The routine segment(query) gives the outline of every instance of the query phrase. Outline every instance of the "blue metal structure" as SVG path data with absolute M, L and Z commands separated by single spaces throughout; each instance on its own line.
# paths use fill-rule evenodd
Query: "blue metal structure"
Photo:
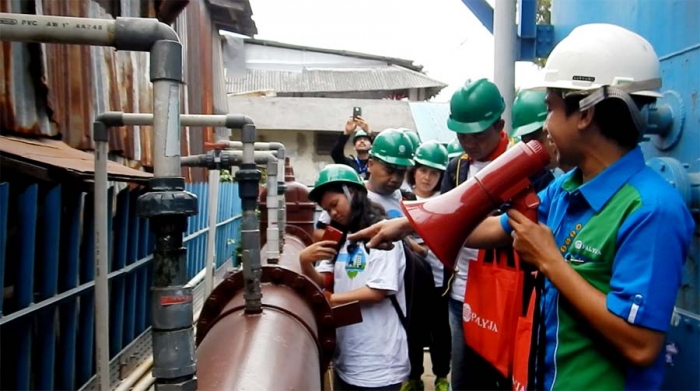
M 40 183 L 29 180 L 25 183 L 11 182 L 0 183 L 0 286 L 4 288 L 0 301 L 0 389 L 78 389 L 94 375 L 94 254 L 92 194 L 69 185 Z M 109 209 L 113 211 L 109 223 L 111 233 L 110 248 L 110 358 L 115 356 L 150 327 L 149 306 L 153 239 L 146 220 L 136 215 L 136 201 L 143 188 L 122 187 L 114 196 L 115 187 L 110 188 Z M 216 245 L 218 267 L 231 257 L 237 244 L 228 241 L 239 237 L 241 207 L 236 183 L 222 183 L 220 187 Z M 201 214 L 190 217 L 186 235 L 188 277 L 192 278 L 204 267 L 208 232 L 207 183 L 187 184 L 187 190 L 197 195 Z
M 700 227 L 700 105 L 698 97 L 700 86 L 700 0 L 552 0 L 551 25 L 535 25 L 536 0 L 518 0 L 519 13 L 518 36 L 520 43 L 519 60 L 528 60 L 538 57 L 546 57 L 554 45 L 565 37 L 577 26 L 590 23 L 610 23 L 624 27 L 641 35 L 651 42 L 660 59 L 663 81 L 662 91 L 664 95 L 650 113 L 657 123 L 671 124 L 667 129 L 649 128 L 646 140 L 641 144 L 648 164 L 680 191 Z M 698 370 L 700 362 L 700 234 L 697 230 L 684 270 L 683 283 L 678 296 L 676 310 L 667 336 L 666 355 L 668 367 L 663 389 L 700 389 Z M 489 30 L 493 33 L 493 11 L 485 0 L 462 0 Z

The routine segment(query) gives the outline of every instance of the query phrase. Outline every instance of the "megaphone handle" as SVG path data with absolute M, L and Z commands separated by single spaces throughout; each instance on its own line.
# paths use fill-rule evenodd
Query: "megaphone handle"
M 515 209 L 522 213 L 533 222 L 538 222 L 538 209 L 540 201 L 536 193 L 532 187 L 528 187 L 518 194 L 512 199 L 511 203 L 511 208 Z

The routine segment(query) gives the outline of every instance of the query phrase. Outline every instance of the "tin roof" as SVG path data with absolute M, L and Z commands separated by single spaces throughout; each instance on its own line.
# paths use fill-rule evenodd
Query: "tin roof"
M 108 47 L 50 44 L 32 44 L 0 41 L 0 131 L 4 134 L 36 136 L 59 138 L 69 146 L 83 150 L 92 150 L 91 131 L 95 116 L 106 111 L 152 113 L 152 85 L 149 79 L 149 53 L 116 50 Z M 220 49 L 220 37 L 211 17 L 213 6 L 206 0 L 142 0 L 106 2 L 99 0 L 63 1 L 38 0 L 30 2 L 36 7 L 35 14 L 111 19 L 115 16 L 176 18 L 175 29 L 179 35 L 186 53 L 185 80 L 181 95 L 182 113 L 219 114 L 228 113 Z M 152 126 L 137 126 L 114 129 L 110 132 L 110 151 L 146 166 L 152 166 Z M 204 143 L 230 134 L 225 129 L 203 128 L 182 128 L 181 133 L 181 153 L 185 155 L 203 152 Z M 221 4 L 230 8 L 228 18 L 237 18 L 238 22 L 250 17 L 248 0 L 226 0 Z M 0 11 L 18 13 L 25 11 L 24 2 L 0 0 Z M 206 179 L 203 169 L 184 169 L 183 174 L 188 180 L 199 181 Z M 157 15 L 156 7 L 162 12 L 167 15 Z M 110 5 L 106 10 L 101 3 Z M 184 11 L 175 16 L 186 5 Z
M 34 139 L 0 136 L 0 155 L 12 156 L 15 160 L 36 163 L 42 166 L 66 171 L 83 179 L 92 179 L 94 175 L 94 158 L 92 154 L 75 149 L 60 141 L 43 138 Z M 115 181 L 143 182 L 153 176 L 149 173 L 133 169 L 112 161 L 107 161 L 108 179 Z
M 394 65 L 350 69 L 346 68 L 335 68 L 313 69 L 305 68 L 300 72 L 296 72 L 277 70 L 247 69 L 245 77 L 227 80 L 227 93 L 232 94 L 265 90 L 272 90 L 278 93 L 309 93 L 334 92 L 387 91 L 392 91 L 425 88 L 433 91 L 430 95 L 436 94 L 447 85 L 433 79 L 424 74 Z

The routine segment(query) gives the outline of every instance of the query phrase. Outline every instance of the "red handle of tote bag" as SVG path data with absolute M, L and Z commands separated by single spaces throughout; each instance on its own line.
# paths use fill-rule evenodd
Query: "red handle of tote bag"
M 514 339 L 513 358 L 512 387 L 513 391 L 526 391 L 529 379 L 529 367 L 535 307 L 537 300 L 536 289 L 533 289 L 530 298 L 526 315 L 519 317 L 516 328 Z

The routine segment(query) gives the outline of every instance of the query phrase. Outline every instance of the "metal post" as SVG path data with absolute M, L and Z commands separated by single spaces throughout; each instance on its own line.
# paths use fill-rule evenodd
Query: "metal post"
M 209 171 L 209 216 L 208 223 L 209 225 L 207 243 L 207 251 L 205 259 L 205 276 L 204 280 L 205 286 L 204 296 L 208 297 L 214 286 L 214 274 L 216 259 L 215 247 L 216 241 L 216 231 L 217 225 L 220 172 L 217 168 Z
M 107 166 L 108 142 L 108 136 L 107 127 L 103 124 L 98 122 L 93 124 L 93 139 L 95 143 L 95 159 L 96 165 L 94 181 L 94 224 L 95 246 L 94 250 L 95 256 L 95 327 L 96 337 L 95 342 L 96 356 L 95 360 L 97 377 L 100 390 L 110 390 L 109 348 L 109 307 L 108 264 L 109 255 L 108 250 L 108 244 L 110 236 L 108 225 L 108 213 L 112 212 L 107 210 L 108 186 Z
M 501 117 L 505 122 L 505 131 L 510 133 L 511 125 L 511 109 L 515 94 L 515 82 L 516 40 L 516 31 L 517 27 L 515 22 L 516 14 L 516 2 L 513 0 L 496 0 L 494 12 L 494 27 L 493 31 L 494 41 L 494 81 L 503 97 L 506 104 L 506 109 Z

